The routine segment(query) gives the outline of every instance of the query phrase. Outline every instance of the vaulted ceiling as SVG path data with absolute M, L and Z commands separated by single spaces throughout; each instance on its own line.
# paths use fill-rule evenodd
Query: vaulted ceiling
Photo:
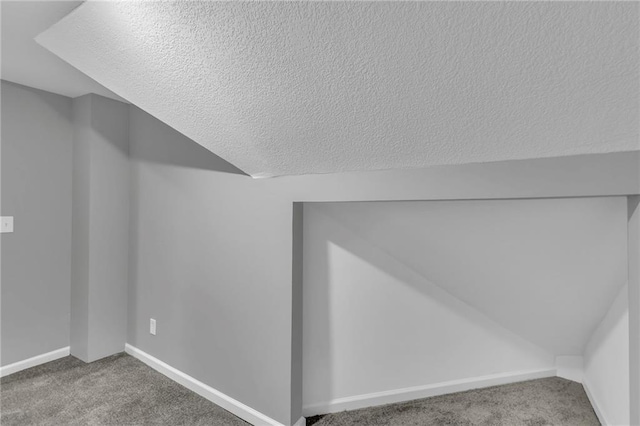
M 262 177 L 282 175 L 399 168 L 622 151 L 639 150 L 639 46 L 638 3 L 609 2 L 86 2 L 36 39 L 42 45 L 113 92 L 135 104 L 253 176 Z
M 4 80 L 55 93 L 70 97 L 77 97 L 90 93 L 94 93 L 120 101 L 124 100 L 99 84 L 89 77 L 51 53 L 35 42 L 34 38 L 80 5 L 83 1 L 12 1 L 2 0 L 0 4 L 1 16 L 0 35 L 2 56 L 1 67 L 1 76 Z

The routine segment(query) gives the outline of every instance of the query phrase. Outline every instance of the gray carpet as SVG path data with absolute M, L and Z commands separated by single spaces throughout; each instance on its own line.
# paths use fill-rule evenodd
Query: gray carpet
M 2 378 L 0 382 L 0 424 L 8 425 L 248 425 L 244 421 L 160 374 L 139 361 L 125 354 L 118 354 L 88 365 L 70 356 Z M 374 425 L 502 425 L 509 426 L 532 425 L 600 425 L 581 385 L 561 378 L 548 378 L 441 396 L 408 402 L 308 418 L 306 424 L 320 426 Z
M 10 375 L 1 379 L 0 384 L 1 405 L 0 422 L 3 426 L 17 425 L 204 425 L 236 426 L 248 424 L 225 410 L 167 378 L 129 355 L 119 354 L 88 364 L 72 357 L 68 357 Z
M 600 425 L 581 384 L 564 379 L 553 377 L 440 396 L 407 402 L 307 418 L 307 425 L 324 426 L 369 425 L 451 425 L 460 426 L 469 425 L 504 426 L 573 425 L 587 426 Z

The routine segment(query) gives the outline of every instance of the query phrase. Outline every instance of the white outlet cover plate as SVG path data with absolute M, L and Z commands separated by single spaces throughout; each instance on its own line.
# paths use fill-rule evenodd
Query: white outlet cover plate
M 11 233 L 13 232 L 14 224 L 14 217 L 12 216 L 3 216 L 1 217 L 0 228 L 0 233 Z

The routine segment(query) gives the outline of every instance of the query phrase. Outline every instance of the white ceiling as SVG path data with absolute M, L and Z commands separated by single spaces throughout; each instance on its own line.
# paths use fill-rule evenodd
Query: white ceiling
M 124 100 L 51 53 L 35 42 L 34 37 L 58 21 L 82 3 L 81 1 L 6 1 L 2 0 L 0 4 L 1 20 L 1 49 L 2 53 L 1 72 L 2 79 L 74 98 L 91 92 L 122 101 Z
M 97 81 L 255 177 L 362 170 L 387 169 L 636 150 L 640 149 L 639 129 L 639 7 L 638 2 L 171 2 L 87 2 L 39 37 L 38 42 Z
M 589 338 L 604 316 L 627 279 L 626 232 L 626 201 L 624 197 L 606 198 L 473 201 L 314 204 L 313 208 L 344 228 L 343 234 L 354 233 L 398 262 L 523 338 L 556 355 L 581 355 Z M 385 269 L 385 264 L 373 263 L 375 267 Z

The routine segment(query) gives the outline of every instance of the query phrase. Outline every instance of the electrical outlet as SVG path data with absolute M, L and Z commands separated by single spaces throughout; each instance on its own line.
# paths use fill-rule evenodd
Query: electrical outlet
M 152 318 L 150 320 L 150 334 L 155 335 L 156 335 L 156 320 Z

